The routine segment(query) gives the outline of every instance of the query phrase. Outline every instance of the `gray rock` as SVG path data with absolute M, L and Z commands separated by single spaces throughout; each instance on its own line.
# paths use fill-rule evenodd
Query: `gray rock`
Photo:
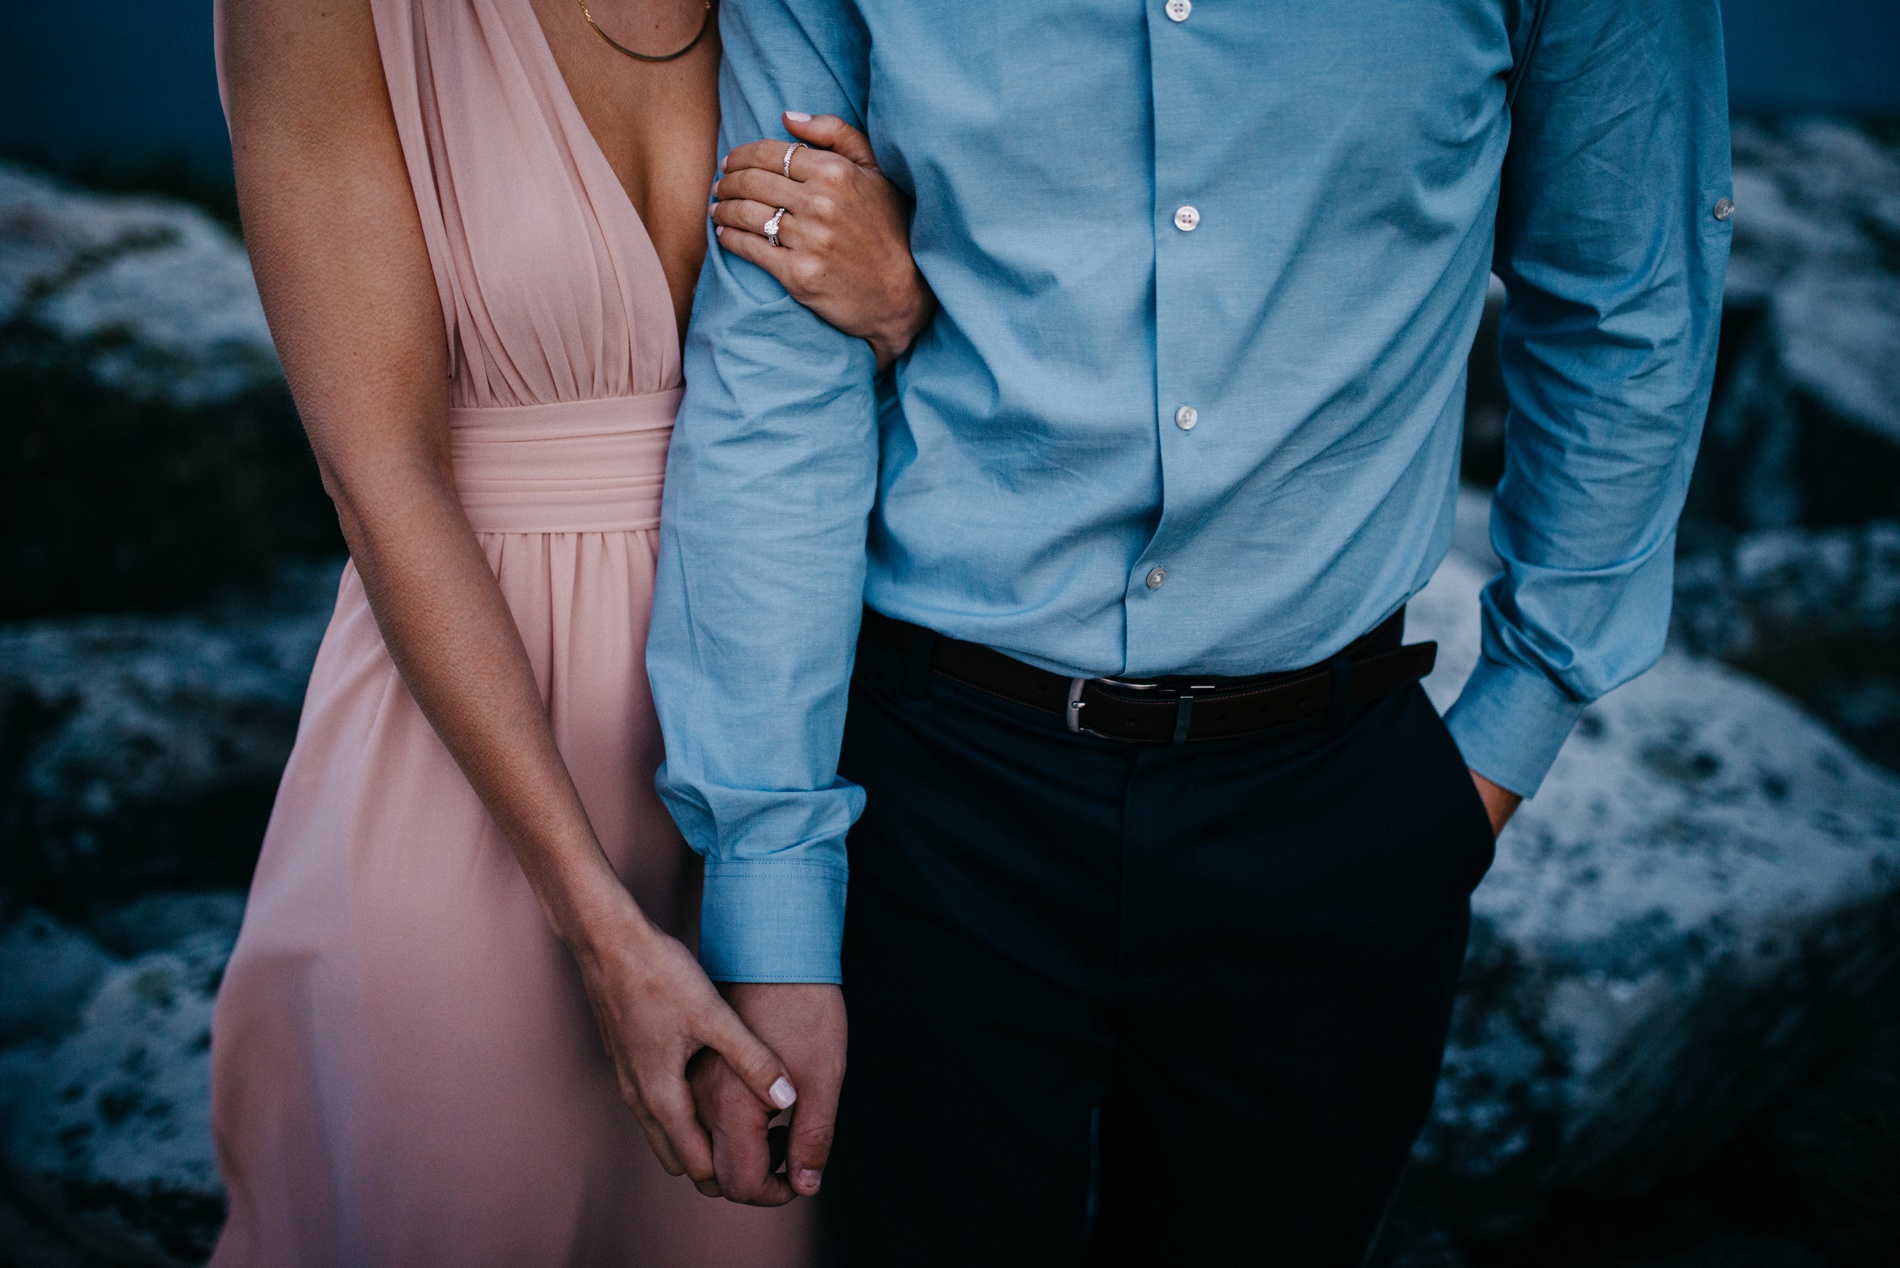
M 92 921 L 88 929 L 93 939 L 117 955 L 132 957 L 155 951 L 177 947 L 205 934 L 214 935 L 229 943 L 234 942 L 243 917 L 245 902 L 242 894 L 228 889 L 154 894 L 139 898 Z
M 0 1048 L 33 1038 L 51 1039 L 69 1032 L 77 1022 L 79 1012 L 113 962 L 97 943 L 42 912 L 29 911 L 0 930 L 0 980 L 7 984 L 0 997 Z
M 42 173 L 0 162 L 0 322 L 22 318 L 48 326 L 74 342 L 103 336 L 94 368 L 103 379 L 129 389 L 163 395 L 184 405 L 225 399 L 259 383 L 281 378 L 244 246 L 202 210 L 163 198 L 110 196 L 73 189 Z
M 1724 549 L 1678 561 L 1675 624 L 1693 651 L 1731 661 L 1757 656 L 1780 643 L 1840 637 L 1900 642 L 1900 522 L 1878 521 L 1861 526 L 1827 530 L 1769 530 L 1739 535 Z
M 1741 534 L 1678 557 L 1672 635 L 1686 650 L 1721 659 L 1791 694 L 1870 758 L 1900 772 L 1900 523 L 1881 521 L 1855 527 L 1820 530 L 1778 529 Z
M 209 1136 L 209 1043 L 213 998 L 232 944 L 229 931 L 208 930 L 111 968 L 80 1014 L 78 1027 L 62 1039 L 24 1044 L 0 1053 L 0 1139 L 9 1187 L 43 1216 L 82 1242 L 122 1259 L 163 1264 L 202 1262 L 223 1217 L 223 1193 Z
M 0 878 L 20 901 L 78 917 L 152 889 L 246 884 L 275 787 L 295 733 L 304 688 L 335 592 L 336 564 L 292 569 L 275 604 L 259 602 L 240 613 L 163 617 L 99 617 L 0 626 Z
M 1703 1159 L 1749 1116 L 1807 1076 L 1818 1059 L 1864 1025 L 1869 1003 L 1900 988 L 1900 782 L 1862 760 L 1783 697 L 1725 668 L 1672 651 L 1654 670 L 1590 708 L 1541 792 L 1503 833 L 1495 866 L 1475 895 L 1471 949 L 1438 1098 L 1409 1179 L 1417 1202 L 1456 1228 L 1496 1235 L 1534 1220 L 1545 1197 L 1568 1188 L 1635 1193 Z M 1414 634 L 1441 641 L 1440 667 L 1426 687 L 1443 708 L 1478 656 L 1477 592 L 1488 571 L 1455 554 L 1412 608 Z
M 29 1203 L 33 1216 L 62 1234 L 76 1256 L 89 1248 L 112 1262 L 169 1263 L 201 1261 L 222 1217 L 222 1192 L 208 1142 L 208 1030 L 212 1000 L 242 918 L 244 897 L 234 890 L 146 895 L 91 922 L 92 940 L 40 913 L 29 913 L 0 940 L 0 968 L 48 1003 L 26 1042 L 11 1034 L 0 1057 L 0 1172 L 15 1200 Z M 131 958 L 114 961 L 98 943 Z

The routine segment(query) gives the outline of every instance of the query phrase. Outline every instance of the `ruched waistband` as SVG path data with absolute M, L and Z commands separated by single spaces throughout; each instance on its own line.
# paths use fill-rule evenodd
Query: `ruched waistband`
M 667 448 L 682 389 L 637 396 L 511 407 L 450 409 L 451 447 L 457 491 L 475 532 L 521 533 L 634 531 L 658 527 Z

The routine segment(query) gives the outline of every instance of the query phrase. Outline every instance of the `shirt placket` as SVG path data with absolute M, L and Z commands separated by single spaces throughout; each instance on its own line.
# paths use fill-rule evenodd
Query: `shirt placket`
M 1179 504 L 1197 458 L 1197 430 L 1212 425 L 1202 390 L 1206 373 L 1198 374 L 1185 333 L 1195 325 L 1196 309 L 1190 275 L 1196 271 L 1196 250 L 1205 251 L 1204 217 L 1197 198 L 1203 175 L 1193 170 L 1199 147 L 1183 144 L 1182 129 L 1194 127 L 1193 111 L 1180 111 L 1181 87 L 1192 72 L 1197 14 L 1195 0 L 1147 0 L 1153 148 L 1156 396 L 1153 409 L 1163 511 L 1155 531 L 1131 571 L 1127 586 L 1125 667 L 1134 673 L 1171 661 L 1170 648 L 1177 643 L 1170 613 L 1180 606 L 1176 599 L 1192 576 L 1181 571 L 1193 565 L 1180 554 L 1189 543 L 1176 531 L 1182 516 L 1169 512 Z

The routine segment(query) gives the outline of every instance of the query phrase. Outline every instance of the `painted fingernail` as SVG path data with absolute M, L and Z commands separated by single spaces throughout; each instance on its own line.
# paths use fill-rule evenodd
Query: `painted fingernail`
M 727 162 L 729 158 L 729 154 L 721 157 L 719 169 L 723 174 L 727 169 Z
M 822 1172 L 808 1168 L 799 1170 L 798 1177 L 798 1187 L 807 1195 L 816 1193 L 820 1186 L 822 1178 Z
M 788 1079 L 782 1076 L 770 1086 L 769 1096 L 773 1105 L 781 1110 L 791 1107 L 797 1099 L 796 1091 Z
M 798 122 L 809 122 L 814 117 L 806 112 L 788 110 L 784 112 L 787 119 Z

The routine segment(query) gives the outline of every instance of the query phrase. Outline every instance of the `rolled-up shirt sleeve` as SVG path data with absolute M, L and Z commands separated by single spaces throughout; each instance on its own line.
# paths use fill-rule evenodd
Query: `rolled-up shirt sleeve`
M 1505 472 L 1494 501 L 1490 535 L 1505 569 L 1483 592 L 1483 656 L 1447 719 L 1469 766 L 1508 790 L 1534 793 L 1585 705 L 1654 664 L 1665 643 L 1672 592 L 1674 541 L 1711 388 L 1729 240 L 1730 182 L 1726 84 L 1717 0 L 1604 3 L 1593 0 L 1548 0 L 1524 8 L 1528 29 L 1513 85 L 1511 135 L 1501 183 L 1494 268 L 1506 287 L 1500 351 L 1509 400 Z
M 877 450 L 871 350 L 799 306 L 770 276 L 710 242 L 684 358 L 687 386 L 669 457 L 647 662 L 667 752 L 656 786 L 689 842 L 705 859 L 700 958 L 716 981 L 837 983 L 846 883 L 845 834 L 863 807 L 863 793 L 835 775 L 864 582 L 866 522 L 875 494 Z M 783 137 L 781 110 L 833 113 L 862 126 L 861 33 L 831 5 L 730 0 L 722 5 L 721 152 L 761 137 Z

